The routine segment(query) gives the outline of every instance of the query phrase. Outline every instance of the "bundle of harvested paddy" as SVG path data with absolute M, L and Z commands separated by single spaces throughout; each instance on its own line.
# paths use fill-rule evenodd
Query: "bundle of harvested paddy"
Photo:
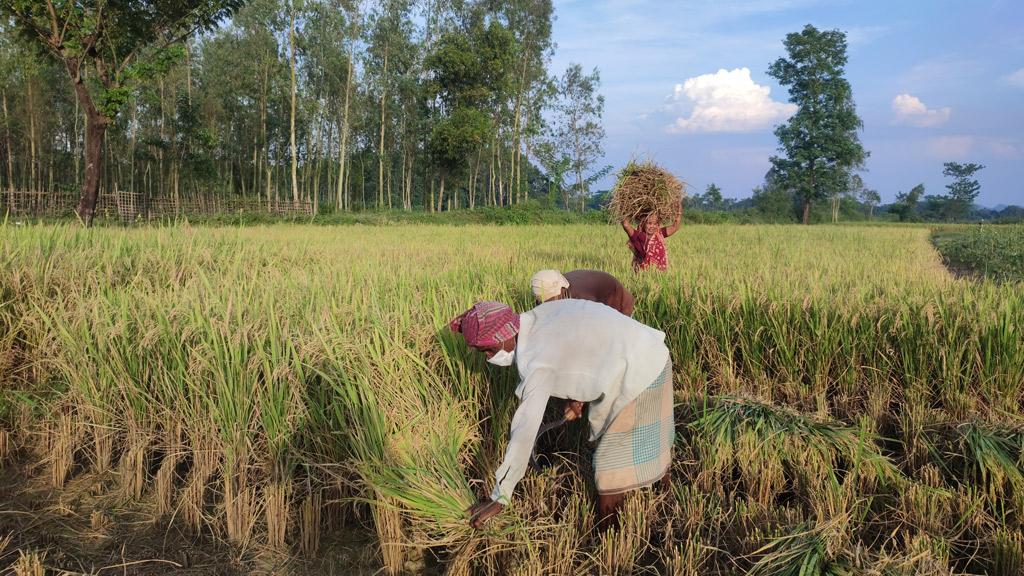
M 406 515 L 411 524 L 411 537 L 417 544 L 434 546 L 466 543 L 472 533 L 465 510 L 476 500 L 464 473 L 462 459 L 466 446 L 474 440 L 475 426 L 465 418 L 458 405 L 450 410 L 447 418 L 439 414 L 419 418 L 397 431 L 389 440 L 385 459 L 363 462 L 359 468 L 364 479 L 377 496 L 377 505 L 395 508 Z
M 664 223 L 669 223 L 681 213 L 685 189 L 684 184 L 673 175 L 649 160 L 641 162 L 631 160 L 619 173 L 614 187 L 609 209 L 611 216 L 618 221 L 626 220 L 633 221 L 640 221 L 652 213 L 657 213 Z

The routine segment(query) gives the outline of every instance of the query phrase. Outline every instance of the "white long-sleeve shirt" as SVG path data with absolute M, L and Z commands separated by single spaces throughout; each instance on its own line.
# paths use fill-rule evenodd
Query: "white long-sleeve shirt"
M 592 441 L 599 438 L 622 409 L 632 401 L 660 375 L 669 357 L 669 352 L 664 343 L 665 334 L 630 318 L 603 304 L 584 300 L 567 299 L 548 302 L 520 315 L 520 328 L 515 355 L 521 381 L 514 393 L 522 400 L 511 422 L 511 434 L 504 461 L 498 469 L 491 499 L 507 504 L 517 484 L 525 474 L 548 399 L 552 397 L 588 402 Z

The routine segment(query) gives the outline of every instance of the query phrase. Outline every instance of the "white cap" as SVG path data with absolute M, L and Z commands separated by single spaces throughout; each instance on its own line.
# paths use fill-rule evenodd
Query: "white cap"
M 542 302 L 554 297 L 560 295 L 562 289 L 570 286 L 568 280 L 557 270 L 541 270 L 533 275 L 531 281 L 531 285 L 533 293 L 538 300 Z

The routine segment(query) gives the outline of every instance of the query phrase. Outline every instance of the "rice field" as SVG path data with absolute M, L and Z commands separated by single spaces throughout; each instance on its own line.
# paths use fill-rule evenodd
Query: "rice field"
M 958 280 L 945 269 L 924 228 L 755 226 L 687 226 L 668 242 L 670 272 L 634 277 L 622 230 L 609 226 L 469 226 L 172 228 L 123 230 L 0 226 L 0 454 L 6 467 L 60 495 L 81 478 L 101 478 L 100 489 L 159 527 L 170 526 L 225 542 L 236 559 L 284 557 L 281 571 L 301 574 L 339 532 L 369 530 L 366 554 L 384 573 L 511 574 L 707 574 L 803 575 L 1020 574 L 1024 569 L 1024 340 L 1024 289 L 1021 284 Z M 521 310 L 532 305 L 528 278 L 541 268 L 599 268 L 619 276 L 637 296 L 636 318 L 666 332 L 675 368 L 677 442 L 671 489 L 640 492 L 627 500 L 619 529 L 596 534 L 589 448 L 582 423 L 542 438 L 544 469 L 527 474 L 512 504 L 481 533 L 469 530 L 462 510 L 490 489 L 516 405 L 514 371 L 488 365 L 445 328 L 448 320 L 478 299 L 500 299 Z M 53 547 L 17 533 L 0 535 L 0 563 L 88 571 Z M 13 519 L 0 515 L 0 528 L 13 531 Z

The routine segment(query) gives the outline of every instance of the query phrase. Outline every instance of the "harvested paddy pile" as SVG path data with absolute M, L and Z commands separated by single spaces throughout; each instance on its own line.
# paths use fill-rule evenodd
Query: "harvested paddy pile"
M 657 213 L 665 223 L 671 222 L 682 212 L 682 203 L 685 197 L 685 185 L 672 174 L 648 160 L 640 162 L 632 160 L 618 173 L 608 210 L 615 221 L 639 221 L 653 213 Z

